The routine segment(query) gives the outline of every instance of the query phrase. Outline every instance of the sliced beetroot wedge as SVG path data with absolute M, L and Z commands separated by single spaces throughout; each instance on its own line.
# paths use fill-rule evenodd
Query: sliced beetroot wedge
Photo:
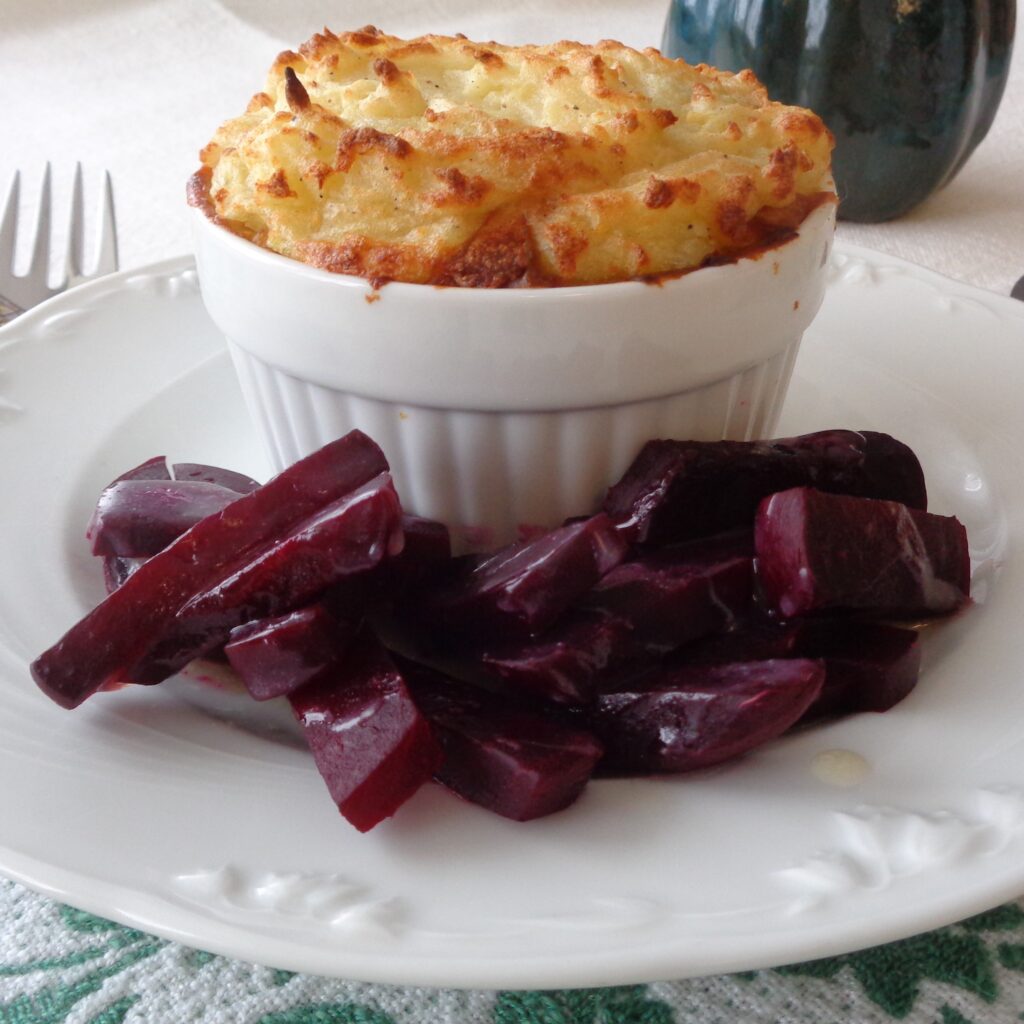
M 885 711 L 907 696 L 917 683 L 922 652 L 917 632 L 884 624 L 847 619 L 797 619 L 772 622 L 753 621 L 732 632 L 708 637 L 672 652 L 664 661 L 666 667 L 791 658 L 821 659 L 825 666 L 825 680 L 821 693 L 804 717 L 811 718 L 842 715 L 864 711 Z
M 459 573 L 422 596 L 422 613 L 427 620 L 455 636 L 471 636 L 482 641 L 485 637 L 538 634 L 550 626 L 626 555 L 627 545 L 606 515 L 599 515 L 552 530 L 533 539 L 514 543 L 488 556 L 465 560 Z
M 798 646 L 801 656 L 822 659 L 827 672 L 821 695 L 808 710 L 806 718 L 844 715 L 861 712 L 885 712 L 905 698 L 914 688 L 918 679 L 921 660 L 921 644 L 916 631 L 875 623 L 843 621 L 805 621 L 800 624 Z
M 572 614 L 539 637 L 490 649 L 481 655 L 482 666 L 503 681 L 510 690 L 541 697 L 556 703 L 577 706 L 590 703 L 596 692 L 596 681 L 606 673 L 637 658 L 641 653 L 634 638 L 632 626 L 624 618 L 596 608 L 582 610 Z
M 416 584 L 438 565 L 446 563 L 451 557 L 451 543 L 449 529 L 445 524 L 422 517 L 403 514 L 401 524 L 405 542 L 401 552 L 387 563 L 394 585 L 404 587 Z
M 174 479 L 178 481 L 191 481 L 204 482 L 226 488 L 240 494 L 246 494 L 255 490 L 260 486 L 259 482 L 244 474 L 220 467 L 191 463 L 177 463 L 172 466 Z
M 662 545 L 750 525 L 759 501 L 772 493 L 807 484 L 826 491 L 895 500 L 923 509 L 927 505 L 923 474 L 915 454 L 905 445 L 882 433 L 833 430 L 771 441 L 711 442 L 656 440 L 647 443 L 619 482 L 609 489 L 603 508 L 635 543 Z
M 879 615 L 915 616 L 948 613 L 969 600 L 970 565 L 965 528 L 958 520 L 915 510 L 894 502 L 826 494 L 811 488 L 797 488 L 765 498 L 756 515 L 755 538 L 759 584 L 767 606 L 787 618 L 827 609 L 863 609 Z
M 512 820 L 525 821 L 562 810 L 578 798 L 602 754 L 602 746 L 590 732 L 576 724 L 523 707 L 496 694 L 460 683 L 438 673 L 421 668 L 408 674 L 416 702 L 431 723 L 444 749 L 444 761 L 436 776 L 439 781 L 465 799 Z
M 220 511 L 239 497 L 237 492 L 214 484 L 198 481 L 180 481 L 138 478 L 114 482 L 101 493 L 86 533 L 94 555 L 146 558 L 157 553 L 200 520 Z
M 665 649 L 673 648 L 704 635 L 731 628 L 751 608 L 753 591 L 753 537 L 747 530 L 742 532 L 663 549 L 620 564 L 605 575 L 586 598 L 586 606 L 604 609 L 628 621 L 638 642 Z
M 400 553 L 383 560 L 375 570 L 369 575 L 341 581 L 326 594 L 324 600 L 338 616 L 358 620 L 366 613 L 369 607 L 387 604 L 415 590 L 429 574 L 448 563 L 451 558 L 451 548 L 448 528 L 444 524 L 425 518 L 402 514 L 400 524 L 404 542 Z
M 308 683 L 341 658 L 358 629 L 358 624 L 336 617 L 322 604 L 318 603 L 281 616 L 253 621 L 235 628 L 224 648 L 227 659 L 251 695 L 258 700 L 267 700 L 286 695 Z
M 338 664 L 288 697 L 315 760 L 318 769 L 342 815 L 362 833 L 391 815 L 440 769 L 443 754 L 426 719 L 414 702 L 401 672 L 371 631 L 363 630 Z
M 667 655 L 664 661 L 665 667 L 768 660 L 810 656 L 804 654 L 800 648 L 803 620 L 781 620 L 760 616 L 751 616 L 732 630 L 707 636 L 682 646 Z
M 248 556 L 209 588 L 198 592 L 183 605 L 166 631 L 129 673 L 129 681 L 152 684 L 179 670 L 189 661 L 226 642 L 232 629 L 252 620 L 280 615 L 303 606 L 340 581 L 366 577 L 387 556 L 401 549 L 400 503 L 389 474 L 384 473 L 324 507 L 282 535 L 251 551 Z
M 737 757 L 776 737 L 800 719 L 821 692 L 826 670 L 819 660 L 792 659 L 687 667 L 654 672 L 643 680 L 643 687 L 599 697 L 589 716 L 593 729 L 607 749 L 601 772 L 620 774 L 683 772 L 703 768 Z
M 247 553 L 306 519 L 326 505 L 388 469 L 387 462 L 378 446 L 362 433 L 355 430 L 286 469 L 271 481 L 201 522 L 139 568 L 123 584 L 33 663 L 32 674 L 42 691 L 63 707 L 72 708 L 105 685 L 122 681 L 168 627 L 185 601 L 227 576 Z

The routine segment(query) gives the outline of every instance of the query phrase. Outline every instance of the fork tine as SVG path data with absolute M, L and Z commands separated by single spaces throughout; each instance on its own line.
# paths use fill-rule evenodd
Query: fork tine
M 75 167 L 72 189 L 66 261 L 66 274 L 69 280 L 82 275 L 84 259 L 84 222 L 82 168 L 80 161 Z
M 115 272 L 118 268 L 118 259 L 116 219 L 111 178 L 109 172 L 104 172 L 104 179 L 97 261 L 90 275 L 99 275 Z
M 20 171 L 15 171 L 9 187 L 0 224 L 0 272 L 5 274 L 9 271 L 13 271 L 17 233 L 17 224 L 20 195 Z
M 52 206 L 51 185 L 51 164 L 47 162 L 43 176 L 39 199 L 39 205 L 31 260 L 28 272 L 29 278 L 39 282 L 41 287 L 45 289 L 47 282 L 51 235 Z

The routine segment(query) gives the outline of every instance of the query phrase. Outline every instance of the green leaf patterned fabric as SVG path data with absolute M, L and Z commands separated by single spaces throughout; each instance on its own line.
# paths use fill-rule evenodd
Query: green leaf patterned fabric
M 0 1024 L 784 1024 L 1007 1024 L 1024 1020 L 1024 900 L 1007 904 L 944 929 L 875 948 L 807 963 L 719 977 L 595 989 L 487 992 L 393 987 L 327 979 L 244 963 L 168 942 L 86 912 L 62 906 L 6 881 L 0 881 Z

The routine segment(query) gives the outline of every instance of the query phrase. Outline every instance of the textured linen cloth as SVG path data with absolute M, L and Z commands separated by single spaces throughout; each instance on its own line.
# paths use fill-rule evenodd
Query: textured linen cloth
M 719 977 L 610 989 L 552 992 L 470 992 L 379 986 L 300 975 L 230 960 L 152 937 L 70 908 L 0 879 L 0 1024 L 443 1024 L 733 1024 L 825 1024 L 909 1021 L 915 1024 L 997 1024 L 1024 1019 L 1024 899 L 942 930 L 877 948 L 800 966 Z M 0 156 L 0 187 L 18 166 L 27 173 L 22 205 L 31 210 L 43 161 L 53 161 L 57 199 L 68 194 L 73 162 L 84 162 L 87 198 L 95 194 L 103 167 L 114 175 L 124 269 L 190 250 L 183 183 L 197 164 L 196 153 L 220 121 L 242 109 L 277 51 L 300 42 L 325 23 L 338 30 L 372 22 L 397 35 L 439 30 L 515 42 L 613 37 L 636 46 L 658 45 L 664 11 L 661 0 L 524 0 L 500 4 L 491 0 L 348 0 L 323 7 L 304 0 L 285 5 L 278 0 L 94 0 L 54 0 L 44 6 L 22 0 L 0 0 L 0 82 L 6 102 Z M 949 276 L 1006 294 L 1024 268 L 1024 58 L 1018 48 L 1006 97 L 990 134 L 955 181 L 908 216 L 884 225 L 840 225 L 839 237 L 912 260 Z

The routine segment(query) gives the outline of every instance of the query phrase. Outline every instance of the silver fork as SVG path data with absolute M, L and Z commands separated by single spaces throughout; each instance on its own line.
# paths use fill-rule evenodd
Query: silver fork
M 76 164 L 72 188 L 66 255 L 59 282 L 51 285 L 49 276 L 53 213 L 50 164 L 47 163 L 42 180 L 29 268 L 25 274 L 16 276 L 14 268 L 19 231 L 20 172 L 16 172 L 10 185 L 0 220 L 0 327 L 26 310 L 82 281 L 115 271 L 118 266 L 116 227 L 110 174 L 105 172 L 99 210 L 96 248 L 92 268 L 84 268 L 84 208 L 81 164 Z

